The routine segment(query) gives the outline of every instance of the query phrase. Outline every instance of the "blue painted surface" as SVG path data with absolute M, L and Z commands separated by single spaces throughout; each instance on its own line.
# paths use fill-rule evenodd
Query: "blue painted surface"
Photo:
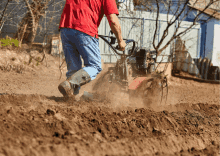
M 218 34 L 214 34 L 214 25 L 216 24 L 220 25 L 220 20 L 214 18 L 210 19 L 210 18 L 211 17 L 206 14 L 201 14 L 199 17 L 200 20 L 198 22 L 200 23 L 201 27 L 201 31 L 200 50 L 199 57 L 203 57 L 202 58 L 206 57 L 212 60 L 213 60 L 213 55 L 214 41 L 215 35 L 219 35 Z M 187 18 L 188 21 L 193 21 L 197 12 L 194 8 L 189 14 Z
M 205 47 L 206 39 L 206 35 L 207 23 L 205 22 L 203 23 L 201 23 L 201 41 L 200 52 L 200 56 L 198 57 L 204 57 L 205 49 L 206 45 Z
M 214 21 L 216 20 L 209 20 L 211 21 L 207 22 L 206 36 L 205 45 L 205 50 L 203 58 L 204 57 L 208 57 L 206 58 L 212 59 L 213 50 L 214 46 L 213 48 L 214 44 L 214 36 L 215 38 L 214 34 L 215 36 L 214 31 Z

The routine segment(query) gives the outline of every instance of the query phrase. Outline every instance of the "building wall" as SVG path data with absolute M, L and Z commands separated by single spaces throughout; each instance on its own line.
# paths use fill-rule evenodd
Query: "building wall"
M 201 28 L 201 40 L 200 53 L 199 57 L 203 57 L 202 58 L 206 57 L 212 60 L 213 65 L 215 65 L 219 66 L 219 51 L 220 47 L 219 46 L 220 40 L 219 36 L 220 32 L 219 30 L 220 20 L 214 18 L 210 19 L 209 20 L 209 16 L 205 14 L 201 14 L 199 17 Z M 192 21 L 198 13 L 198 11 L 196 10 L 192 10 L 189 15 L 188 18 L 188 19 Z
M 153 49 L 153 37 L 155 29 L 156 23 L 156 14 L 154 13 L 138 11 L 134 11 L 133 14 L 129 14 L 125 11 L 120 11 L 119 17 L 122 30 L 122 34 L 123 38 L 133 39 L 137 42 L 139 47 L 143 47 L 147 49 Z M 200 25 L 197 25 L 192 29 L 188 32 L 182 36 L 182 39 L 186 41 L 185 45 L 192 57 L 196 58 L 199 52 L 200 38 Z M 102 57 L 106 63 L 115 63 L 117 59 L 113 52 L 105 42 L 100 39 L 99 41 L 101 53 Z M 167 14 L 160 14 L 159 18 L 158 29 L 156 37 L 155 44 L 157 45 L 162 36 L 163 32 L 167 25 L 166 18 L 167 20 Z M 110 28 L 108 23 L 105 17 L 104 18 L 100 25 L 99 30 L 99 35 L 109 35 Z M 158 58 L 158 62 L 162 61 L 163 62 L 168 62 L 168 58 L 173 48 L 170 44 L 162 53 Z M 173 35 L 177 25 L 173 24 L 169 29 L 168 36 L 164 40 L 160 48 L 162 48 L 170 39 Z M 179 32 L 183 31 L 189 27 L 192 23 L 191 22 L 183 21 L 179 29 Z M 169 14 L 168 19 L 170 19 L 174 16 L 170 15 Z
M 205 48 L 203 52 L 203 57 L 207 57 L 211 59 L 212 59 L 213 46 L 214 40 L 214 20 L 209 20 L 211 21 L 207 22 L 206 33 Z
M 220 34 L 219 36 L 220 32 L 220 23 L 218 20 L 214 26 L 214 39 L 213 43 L 214 41 L 213 47 L 212 62 L 214 66 L 220 66 Z
M 209 21 L 202 24 L 202 34 L 203 34 L 201 38 L 201 45 L 200 56 L 203 58 L 207 57 L 207 58 L 211 59 L 214 66 L 220 66 L 220 30 L 220 20 L 213 19 Z
M 200 36 L 201 32 L 201 27 L 199 23 L 198 23 L 195 25 L 190 29 L 183 35 L 181 37 L 182 40 L 185 41 L 185 45 L 187 50 L 190 54 L 192 58 L 198 58 L 199 56 L 200 48 L 201 34 Z M 182 21 L 182 22 L 179 29 L 178 33 L 181 32 L 185 31 L 188 28 L 192 25 L 192 22 L 184 21 Z
M 198 37 L 197 45 L 195 45 L 195 43 L 189 41 L 186 43 L 187 49 L 190 49 L 192 57 L 194 58 L 203 57 L 201 58 L 207 57 L 213 60 L 213 62 L 215 65 L 219 61 L 217 58 L 220 57 L 218 53 L 219 53 L 218 49 L 220 49 L 219 45 L 220 38 L 218 37 L 220 33 L 219 32 L 219 28 L 220 20 L 214 19 L 212 19 L 207 22 L 206 21 L 211 17 L 206 14 L 201 14 L 198 19 L 200 20 L 198 22 L 202 30 L 194 29 L 191 30 L 191 34 L 198 35 L 201 37 Z M 183 15 L 189 11 L 190 10 L 189 14 L 184 20 L 192 23 L 199 11 L 187 7 L 180 19 L 183 19 Z M 210 0 L 190 0 L 191 5 L 192 4 L 196 2 L 195 7 L 203 8 L 209 4 Z M 209 7 L 209 8 L 214 9 L 220 12 L 220 1 L 216 2 Z M 166 6 L 165 5 L 161 3 L 160 6 L 160 13 L 165 14 L 167 14 Z M 173 2 L 174 2 L 172 7 L 171 5 L 171 10 L 175 11 L 178 1 L 172 1 Z M 153 21 L 149 21 L 145 20 L 144 25 L 148 26 L 150 25 L 145 23 L 153 23 Z M 166 21 L 164 24 L 161 20 L 161 31 L 165 25 L 166 27 Z M 148 37 L 151 30 L 148 31 L 144 30 L 144 37 L 147 36 L 146 32 L 148 32 Z M 154 7 L 155 8 L 157 7 L 155 3 L 155 1 L 151 1 L 151 3 Z M 142 9 L 145 7 L 141 6 L 135 6 L 136 9 Z M 153 45 L 151 42 L 148 42 L 148 47 Z M 186 35 L 181 38 L 186 39 L 187 39 L 187 35 Z M 179 30 L 184 30 L 184 26 Z M 183 3 L 180 7 L 181 8 L 183 7 Z M 167 48 L 164 53 L 166 54 Z M 171 33 L 172 31 L 174 29 L 171 29 Z M 214 61 L 217 59 L 218 61 Z M 194 52 L 197 51 L 197 53 Z
M 118 9 L 121 10 L 128 10 L 133 11 L 134 9 L 134 5 L 133 0 L 117 0 L 118 4 Z
M 212 60 L 213 65 L 216 66 L 220 66 L 219 62 L 220 62 L 220 27 L 220 20 L 212 19 L 207 22 L 203 23 L 201 29 L 202 27 L 202 32 L 203 34 L 201 38 L 201 46 L 200 55 L 202 58 L 206 57 Z

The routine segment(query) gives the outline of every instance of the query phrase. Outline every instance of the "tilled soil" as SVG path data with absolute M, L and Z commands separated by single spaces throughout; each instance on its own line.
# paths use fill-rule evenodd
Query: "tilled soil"
M 219 85 L 202 83 L 172 77 L 169 81 L 169 89 L 168 102 L 149 108 L 144 105 L 128 104 L 128 101 L 122 98 L 115 99 L 111 102 L 105 101 L 92 101 L 88 102 L 84 101 L 64 102 L 62 97 L 57 88 L 58 84 L 65 79 L 65 74 L 59 81 L 58 59 L 47 56 L 48 68 L 43 64 L 23 73 L 0 71 L 1 76 L 0 83 L 0 156 L 22 156 L 26 155 L 35 156 L 49 155 L 66 156 L 82 155 L 109 156 L 126 156 L 159 155 L 163 156 L 170 155 L 174 156 L 179 155 L 189 156 L 194 155 L 211 155 L 215 156 L 219 155 L 219 125 L 220 121 L 219 102 Z M 82 87 L 82 91 L 86 90 L 94 84 Z
M 196 154 L 207 155 L 218 155 L 219 144 L 219 105 L 211 104 L 179 104 L 174 107 L 180 111 L 169 111 L 170 105 L 162 111 L 157 112 L 146 108 L 128 108 L 122 111 L 117 111 L 105 106 L 101 103 L 88 102 L 79 102 L 74 105 L 63 102 L 59 99 L 36 95 L 1 95 L 0 105 L 0 121 L 1 139 L 0 143 L 1 147 L 0 152 L 4 155 L 185 155 L 192 155 Z

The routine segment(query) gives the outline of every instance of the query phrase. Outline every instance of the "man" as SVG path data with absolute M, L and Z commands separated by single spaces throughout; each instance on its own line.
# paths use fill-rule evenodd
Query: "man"
M 101 72 L 101 58 L 99 46 L 98 32 L 98 28 L 102 19 L 104 14 L 106 15 L 110 26 L 112 31 L 115 35 L 117 39 L 120 50 L 124 51 L 126 44 L 122 38 L 121 29 L 117 15 L 119 15 L 116 4 L 115 0 L 67 0 L 63 10 L 61 17 L 59 29 L 61 33 L 61 38 L 67 66 L 68 70 L 66 74 L 67 80 L 61 83 L 58 87 L 59 90 L 63 95 L 66 100 L 75 95 L 78 94 L 80 87 L 81 86 L 95 79 L 97 75 Z M 82 64 L 80 56 L 83 58 L 85 68 L 82 68 Z

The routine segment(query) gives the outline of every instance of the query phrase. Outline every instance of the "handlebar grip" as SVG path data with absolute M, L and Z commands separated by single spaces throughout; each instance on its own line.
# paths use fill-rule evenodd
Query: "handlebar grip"
M 127 55 L 123 53 L 124 54 L 118 53 L 116 49 L 120 49 L 118 45 L 115 47 L 114 47 L 109 43 L 110 42 L 103 37 L 108 37 L 110 36 L 97 35 L 100 37 L 108 44 L 109 44 L 109 45 L 116 54 L 121 55 L 128 56 L 126 57 L 130 56 L 134 53 L 136 42 L 134 40 L 130 39 L 122 39 L 127 41 L 125 41 L 127 45 L 129 42 L 133 42 L 133 46 L 131 52 L 131 54 Z
M 134 42 L 134 40 L 130 39 L 131 40 L 126 40 L 125 43 L 127 44 L 131 42 Z M 120 49 L 119 45 L 118 45 L 114 48 L 118 50 L 119 49 Z

